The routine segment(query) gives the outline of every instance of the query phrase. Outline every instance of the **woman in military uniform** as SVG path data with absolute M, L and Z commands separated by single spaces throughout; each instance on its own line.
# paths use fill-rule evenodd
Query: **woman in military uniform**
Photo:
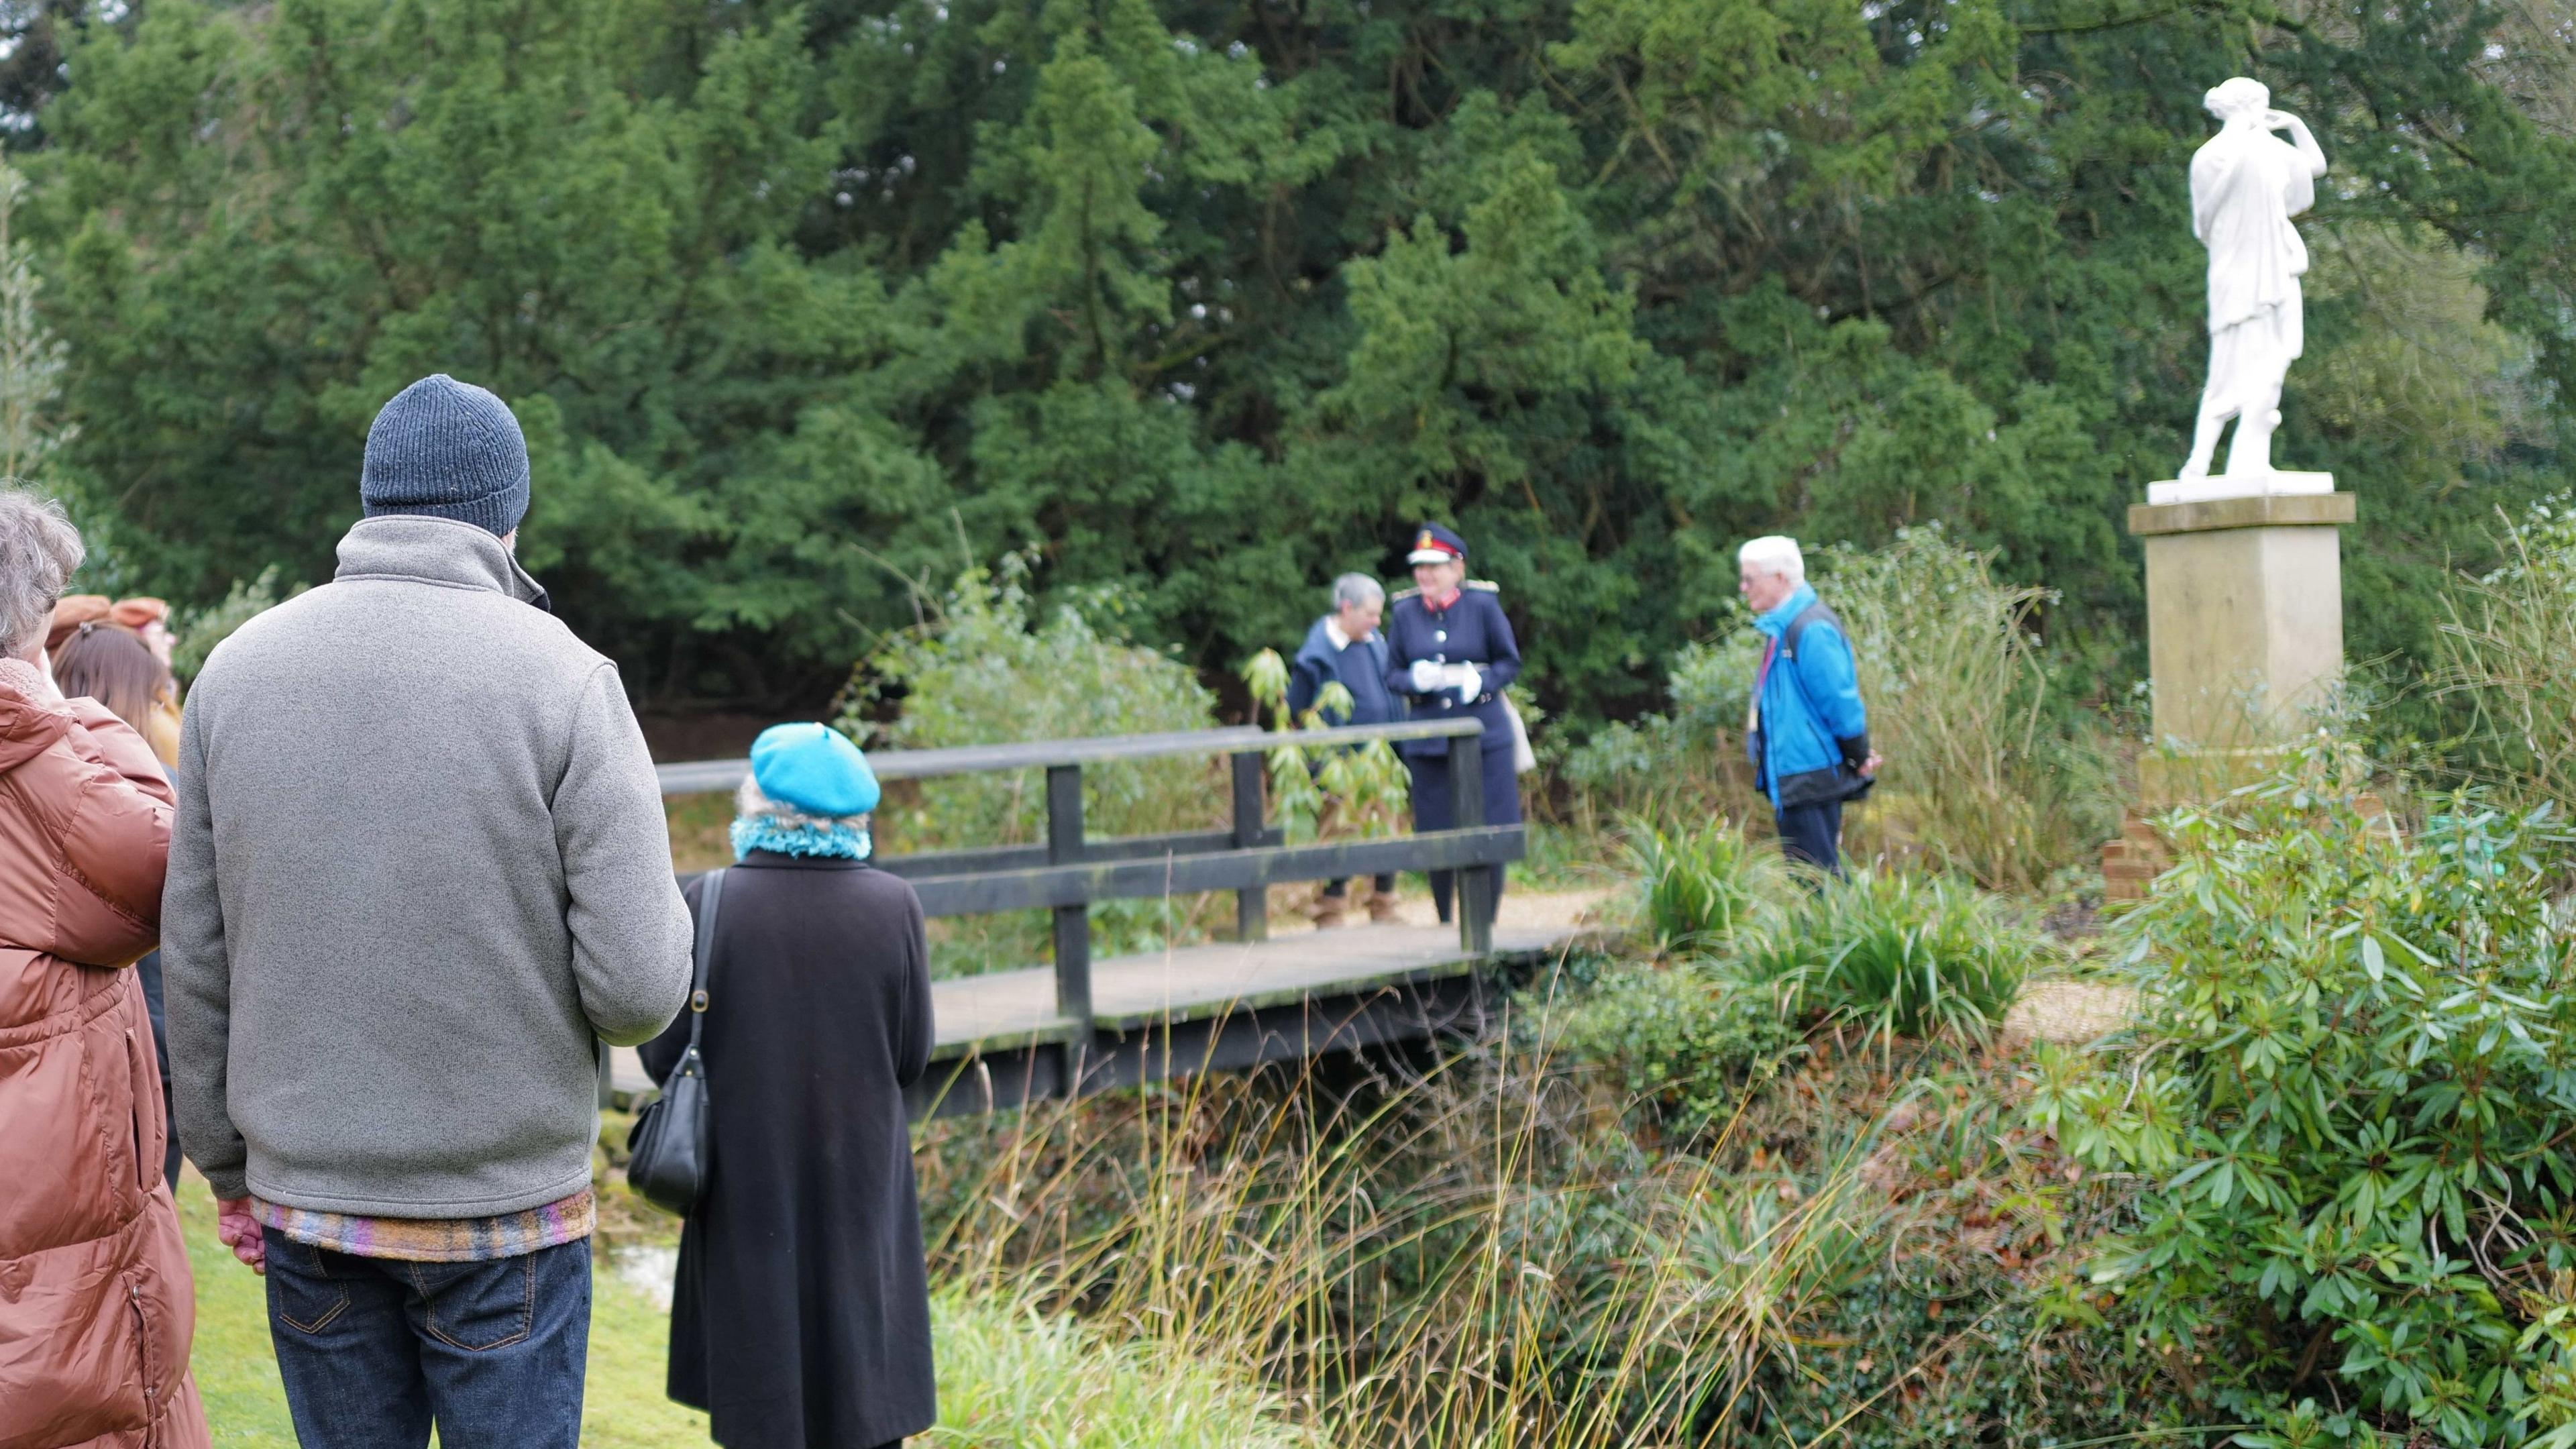
M 1409 702 L 1413 719 L 1472 717 L 1482 722 L 1483 815 L 1485 825 L 1518 824 L 1522 818 L 1514 765 L 1514 738 L 1502 693 L 1521 668 L 1517 644 L 1493 583 L 1466 579 L 1466 546 L 1460 535 L 1438 524 L 1424 524 L 1408 557 L 1418 587 L 1395 595 L 1385 628 L 1389 652 L 1388 688 Z M 1449 737 L 1403 741 L 1399 749 L 1411 776 L 1411 798 L 1416 830 L 1451 829 L 1456 819 L 1448 770 Z M 1429 877 L 1440 920 L 1451 921 L 1453 871 L 1433 871 Z M 1495 895 L 1499 901 L 1504 869 L 1494 867 Z

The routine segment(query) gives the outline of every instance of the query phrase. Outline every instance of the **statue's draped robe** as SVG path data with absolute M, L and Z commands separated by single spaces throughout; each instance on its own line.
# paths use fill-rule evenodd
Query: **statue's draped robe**
M 2304 351 L 2300 276 L 2308 267 L 2308 253 L 2291 219 L 2314 204 L 2314 177 L 2297 148 L 2268 133 L 2229 127 L 2210 139 L 2194 155 L 2190 172 L 2194 231 L 2208 248 L 2208 304 L 2212 349 L 2206 399 L 2233 413 L 2255 405 L 2280 383 L 2289 362 Z

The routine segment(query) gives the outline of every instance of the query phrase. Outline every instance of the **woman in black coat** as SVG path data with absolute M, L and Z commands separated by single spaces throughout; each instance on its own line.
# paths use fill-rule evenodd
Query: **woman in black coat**
M 711 1111 L 708 1181 L 682 1235 L 671 1327 L 668 1393 L 710 1413 L 712 1438 L 729 1449 L 878 1449 L 930 1428 L 936 1417 L 927 1288 L 903 1089 L 925 1072 L 933 1037 L 924 917 L 907 883 L 869 864 L 865 813 L 876 805 L 877 784 L 854 745 L 820 725 L 784 725 L 762 735 L 732 832 L 738 863 L 725 877 L 711 954 L 701 1046 Z M 689 1012 L 641 1052 L 656 1082 L 673 1070 L 687 1044 Z M 693 912 L 701 900 L 703 877 L 686 890 Z

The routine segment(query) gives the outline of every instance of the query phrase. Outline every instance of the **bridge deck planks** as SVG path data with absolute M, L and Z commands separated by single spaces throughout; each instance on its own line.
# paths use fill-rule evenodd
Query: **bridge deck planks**
M 1254 943 L 1220 942 L 1095 961 L 1092 966 L 1094 1015 L 1101 1028 L 1129 1029 L 1323 997 L 1347 997 L 1402 983 L 1467 973 L 1478 961 L 1461 947 L 1455 927 L 1373 924 L 1290 934 Z M 1072 1025 L 1056 1013 L 1052 968 L 1041 967 L 935 981 L 932 988 L 938 1059 L 995 1051 L 1063 1037 Z M 1496 925 L 1493 955 L 1504 958 L 1547 954 L 1563 946 L 1575 933 L 1567 929 Z M 633 1051 L 618 1048 L 613 1065 L 615 1087 L 626 1092 L 648 1086 Z

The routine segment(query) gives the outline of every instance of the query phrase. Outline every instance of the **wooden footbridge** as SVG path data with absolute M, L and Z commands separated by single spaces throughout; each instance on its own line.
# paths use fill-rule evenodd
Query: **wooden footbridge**
M 1465 719 L 1281 733 L 1245 728 L 871 754 L 880 780 L 915 780 L 996 771 L 1044 771 L 1047 830 L 1044 844 L 880 856 L 876 864 L 909 879 L 931 917 L 1042 909 L 1053 913 L 1053 965 L 934 982 L 935 1067 L 912 1096 L 916 1116 L 978 1112 L 1208 1070 L 1223 1070 L 1484 1028 L 1494 967 L 1539 960 L 1564 946 L 1567 930 L 1495 930 L 1495 872 L 1524 853 L 1524 827 L 1483 823 L 1479 726 Z M 1365 742 L 1444 737 L 1459 821 L 1453 828 L 1390 838 L 1289 845 L 1265 817 L 1266 758 L 1282 745 L 1319 750 Z M 1232 822 L 1230 828 L 1143 837 L 1097 839 L 1084 831 L 1084 767 L 1154 759 L 1225 757 Z M 1457 927 L 1378 924 L 1270 937 L 1266 891 L 1271 884 L 1437 869 L 1458 871 Z M 1088 907 L 1099 901 L 1231 890 L 1237 899 L 1233 939 L 1094 961 Z M 665 796 L 731 790 L 747 774 L 747 761 L 714 761 L 661 767 Z M 619 1053 L 612 1075 L 622 1091 L 647 1085 L 631 1053 Z

